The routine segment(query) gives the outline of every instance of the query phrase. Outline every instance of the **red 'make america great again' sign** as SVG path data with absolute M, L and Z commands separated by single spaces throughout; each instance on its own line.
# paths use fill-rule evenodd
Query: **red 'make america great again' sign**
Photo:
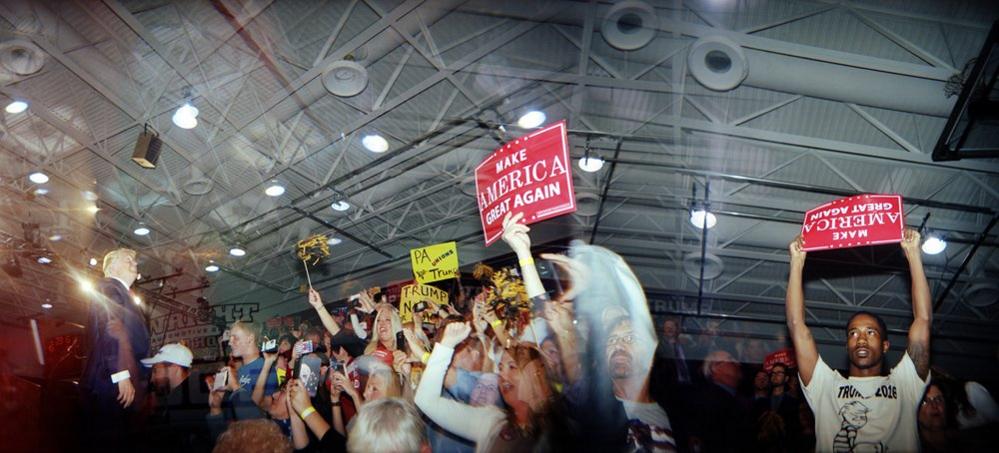
M 902 210 L 902 198 L 898 195 L 888 195 L 866 194 L 836 200 L 807 211 L 802 227 L 803 249 L 807 251 L 844 248 L 902 242 L 904 227 L 904 216 Z
M 524 223 L 529 224 L 576 211 L 576 207 L 569 155 L 565 120 L 509 142 L 497 149 L 475 168 L 476 193 L 485 240 L 487 246 L 496 241 L 502 234 L 502 220 L 507 213 L 524 213 Z

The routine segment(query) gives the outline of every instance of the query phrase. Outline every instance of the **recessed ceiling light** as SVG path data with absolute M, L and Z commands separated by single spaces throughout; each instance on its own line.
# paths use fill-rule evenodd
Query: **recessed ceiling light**
M 54 306 L 52 304 L 48 303 L 44 303 L 40 306 L 44 309 L 50 309 Z
M 172 117 L 172 120 L 175 125 L 183 129 L 192 129 L 198 125 L 197 117 L 199 113 L 198 109 L 190 104 L 190 102 L 185 102 L 185 104 L 177 109 Z
M 331 203 L 331 208 L 335 211 L 342 212 L 347 210 L 350 208 L 350 204 L 343 200 L 342 200 Z
M 280 196 L 284 194 L 286 190 L 284 186 L 276 180 L 271 180 L 268 185 L 265 189 L 265 195 L 272 197 L 276 197 Z
M 48 183 L 49 179 L 48 175 L 40 171 L 33 171 L 28 177 L 30 181 L 36 184 L 43 184 Z
M 529 111 L 519 118 L 517 123 L 520 128 L 527 129 L 535 128 L 543 124 L 546 119 L 545 113 L 540 111 Z
M 92 258 L 89 259 L 89 265 L 91 266 L 95 266 L 98 264 L 98 260 L 97 259 L 92 257 Z
M 341 239 L 337 237 L 331 237 L 327 239 L 327 244 L 331 246 L 334 246 L 339 244 L 342 243 L 342 239 Z
M 370 134 L 364 136 L 362 139 L 362 145 L 371 152 L 380 153 L 387 151 L 389 147 L 389 145 L 386 139 L 380 135 L 376 134 Z
M 924 242 L 921 247 L 923 252 L 929 255 L 934 255 L 938 254 L 942 252 L 946 249 L 947 245 L 946 241 L 936 236 L 929 236 Z
M 220 270 L 220 268 L 217 264 L 211 263 L 205 267 L 205 271 L 211 273 L 216 272 Z
M 149 234 L 150 233 L 150 229 L 141 223 L 138 227 L 133 230 L 133 234 L 140 236 L 145 236 Z
M 55 242 L 60 241 L 64 238 L 62 236 L 58 234 L 55 234 L 51 236 L 50 235 L 49 240 Z
M 11 102 L 5 107 L 5 111 L 9 113 L 15 114 L 23 112 L 28 108 L 28 104 L 25 102 L 16 100 Z
M 712 228 L 716 223 L 716 216 L 713 214 L 702 209 L 699 209 L 691 212 L 690 219 L 691 224 L 698 228 L 704 228 L 705 224 L 708 229 Z
M 49 193 L 49 190 L 45 188 L 39 188 L 35 190 L 34 193 L 37 196 L 41 196 L 45 195 Z
M 241 257 L 246 255 L 246 250 L 240 246 L 234 246 L 229 250 L 229 254 L 236 257 Z
M 42 256 L 37 258 L 37 262 L 40 264 L 50 264 L 52 261 L 52 259 L 45 256 Z
M 583 157 L 578 160 L 578 164 L 579 168 L 586 172 L 590 172 L 590 173 L 598 171 L 602 168 L 604 164 L 604 160 L 598 157 L 589 156 L 591 157 Z

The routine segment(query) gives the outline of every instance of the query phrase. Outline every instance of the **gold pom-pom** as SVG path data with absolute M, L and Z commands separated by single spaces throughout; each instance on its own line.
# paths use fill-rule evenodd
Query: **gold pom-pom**
M 297 243 L 297 257 L 305 262 L 312 261 L 312 265 L 317 264 L 321 259 L 330 256 L 330 251 L 328 245 L 328 238 L 324 235 L 314 235 Z

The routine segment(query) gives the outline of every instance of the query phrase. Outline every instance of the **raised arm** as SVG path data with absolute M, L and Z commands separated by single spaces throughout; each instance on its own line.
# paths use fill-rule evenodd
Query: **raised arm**
M 907 351 L 916 368 L 918 375 L 925 380 L 929 373 L 931 328 L 932 320 L 932 304 L 929 286 L 924 272 L 920 250 L 920 234 L 914 229 L 906 228 L 901 246 L 905 256 L 908 261 L 911 281 L 911 294 L 913 315 L 914 319 L 908 331 L 908 342 Z
M 309 290 L 309 295 L 308 299 L 310 304 L 316 311 L 322 323 L 332 336 L 336 336 L 341 328 L 337 322 L 333 318 L 326 309 L 318 292 L 311 288 Z
M 517 255 L 526 292 L 530 299 L 545 293 L 540 277 L 536 269 L 530 249 L 531 243 L 529 235 L 530 228 L 520 222 L 524 216 L 522 212 L 511 216 L 509 212 L 504 218 L 503 223 L 504 229 L 502 238 Z
M 255 383 L 251 396 L 252 401 L 259 407 L 265 411 L 270 407 L 271 399 L 270 395 L 265 395 L 266 382 L 277 357 L 277 353 L 272 353 L 262 352 L 264 359 L 263 365 Z
M 819 356 L 813 336 L 805 321 L 804 295 L 802 278 L 806 257 L 801 236 L 799 234 L 789 246 L 790 260 L 786 299 L 786 320 L 795 351 L 797 362 L 802 383 L 807 386 L 810 382 L 813 372 Z

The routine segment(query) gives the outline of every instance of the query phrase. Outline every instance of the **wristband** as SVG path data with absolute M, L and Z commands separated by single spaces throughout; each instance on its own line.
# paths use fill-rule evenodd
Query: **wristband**
M 332 407 L 341 407 L 341 403 L 338 401 L 336 402 L 331 404 Z
M 304 410 L 300 415 L 300 416 L 303 420 L 307 418 L 310 415 L 316 413 L 316 411 L 314 407 L 310 406 L 310 407 Z
M 421 357 L 421 361 L 423 364 L 427 364 L 429 360 L 429 358 L 431 354 L 430 352 L 424 352 Z
M 119 382 L 130 378 L 130 374 L 128 370 L 124 370 L 113 374 L 111 376 L 112 383 L 115 384 L 119 383 Z
M 535 263 L 533 257 L 528 257 L 519 260 L 519 265 L 522 267 L 529 266 L 533 266 Z
M 498 328 L 503 324 L 502 320 L 498 319 L 496 319 L 491 322 L 490 321 L 490 325 L 495 329 Z

